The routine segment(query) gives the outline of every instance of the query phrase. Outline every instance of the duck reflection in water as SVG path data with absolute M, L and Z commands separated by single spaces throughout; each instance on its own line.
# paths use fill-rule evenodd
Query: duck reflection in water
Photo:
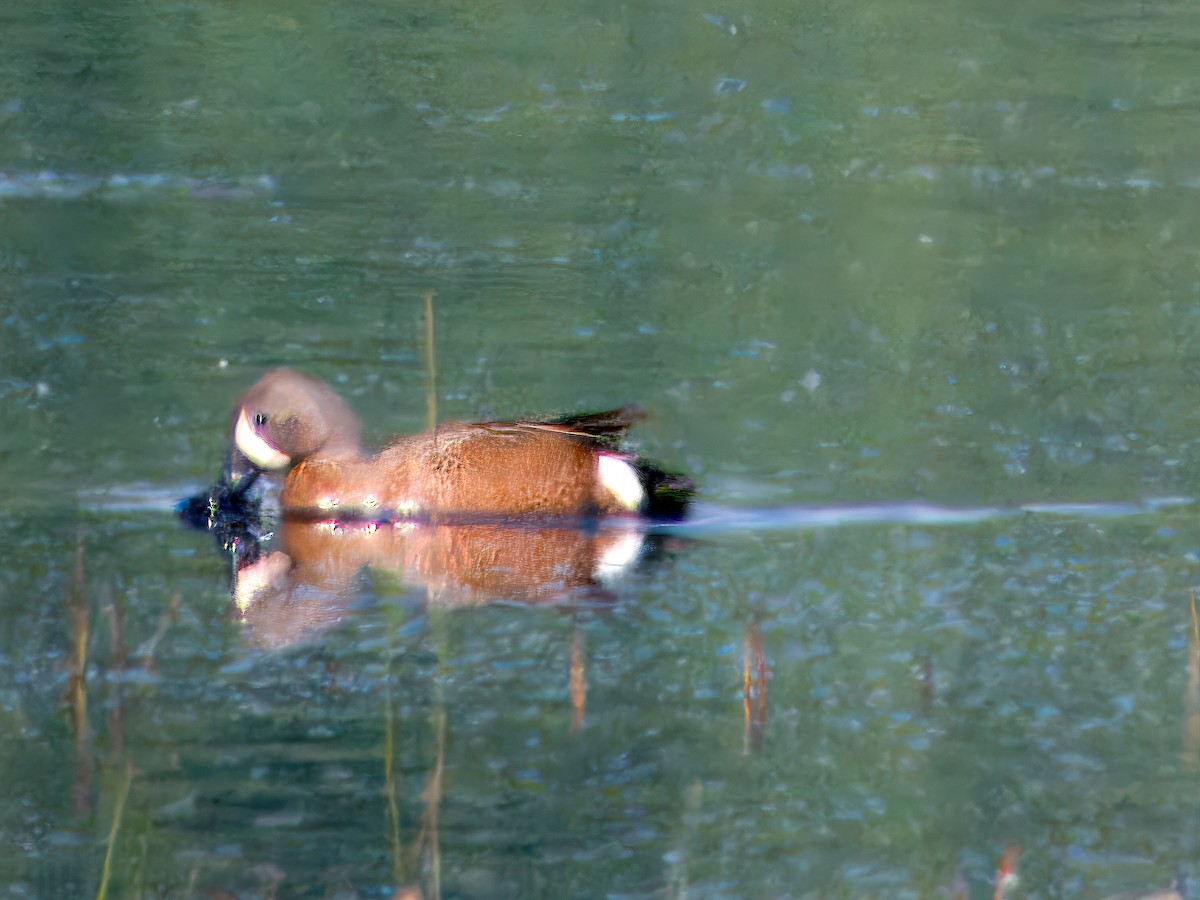
M 498 600 L 530 604 L 610 605 L 615 599 L 608 587 L 613 578 L 655 552 L 665 538 L 637 528 L 585 529 L 486 524 L 441 526 L 415 523 L 311 522 L 284 520 L 271 543 L 281 542 L 281 548 L 239 564 L 234 577 L 232 604 L 236 615 L 246 624 L 248 638 L 263 647 L 280 647 L 313 639 L 351 615 L 362 593 L 359 578 L 365 568 L 403 578 L 405 591 L 430 604 L 453 606 L 473 605 Z
M 409 587 L 421 587 L 432 602 L 459 605 L 502 599 L 522 602 L 605 601 L 605 579 L 635 564 L 664 540 L 649 529 L 683 518 L 694 487 L 688 478 L 670 473 L 621 446 L 621 438 L 641 413 L 634 407 L 544 421 L 445 423 L 424 433 L 395 438 L 376 454 L 363 454 L 358 443 L 362 425 L 330 386 L 290 369 L 272 370 L 237 400 L 231 420 L 231 445 L 221 480 L 205 494 L 181 502 L 181 517 L 210 531 L 235 554 L 234 605 L 261 644 L 279 646 L 323 631 L 344 617 L 352 605 L 358 573 L 365 567 L 400 572 Z M 261 518 L 263 500 L 273 500 L 279 520 L 275 533 L 268 534 Z M 282 478 L 277 495 L 263 487 Z

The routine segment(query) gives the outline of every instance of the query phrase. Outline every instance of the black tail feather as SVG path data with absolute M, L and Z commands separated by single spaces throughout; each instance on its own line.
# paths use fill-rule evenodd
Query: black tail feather
M 679 521 L 685 518 L 688 505 L 695 491 L 695 483 L 685 475 L 666 472 L 647 460 L 639 459 L 634 463 L 647 498 L 644 514 L 650 518 L 665 521 Z

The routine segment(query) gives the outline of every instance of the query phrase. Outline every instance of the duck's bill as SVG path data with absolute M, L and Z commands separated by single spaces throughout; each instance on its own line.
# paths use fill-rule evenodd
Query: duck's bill
M 254 484 L 264 470 L 236 447 L 232 447 L 227 454 L 220 481 L 216 487 L 221 487 L 239 494 L 244 493 Z
M 179 501 L 176 507 L 177 514 L 187 525 L 201 530 L 218 531 L 235 529 L 257 520 L 261 513 L 261 492 L 251 490 L 261 475 L 261 470 L 234 449 L 227 455 L 220 479 L 206 491 Z
M 258 493 L 249 490 L 254 477 L 243 478 L 240 484 L 234 485 L 221 481 L 205 491 L 179 501 L 176 505 L 176 512 L 185 523 L 202 530 L 210 530 L 220 523 L 240 521 L 258 517 L 261 511 L 261 498 Z

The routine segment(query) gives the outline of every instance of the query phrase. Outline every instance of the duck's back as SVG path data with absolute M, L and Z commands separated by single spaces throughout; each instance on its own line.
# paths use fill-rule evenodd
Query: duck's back
M 354 516 L 385 519 L 466 520 L 543 516 L 563 517 L 630 514 L 639 512 L 646 498 L 635 463 L 615 449 L 612 440 L 557 423 L 444 423 L 431 431 L 398 439 L 372 458 L 338 458 L 318 455 L 302 462 L 288 475 L 281 500 L 287 513 Z

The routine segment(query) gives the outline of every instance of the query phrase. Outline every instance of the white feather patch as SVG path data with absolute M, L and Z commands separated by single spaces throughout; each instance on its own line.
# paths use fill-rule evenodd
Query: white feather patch
M 598 458 L 598 472 L 601 485 L 611 493 L 622 507 L 632 512 L 639 510 L 645 498 L 645 493 L 635 468 L 625 458 L 601 453 Z
M 263 469 L 281 469 L 291 462 L 290 457 L 273 447 L 258 434 L 250 422 L 244 407 L 241 411 L 235 427 L 234 438 L 236 446 L 251 462 Z

